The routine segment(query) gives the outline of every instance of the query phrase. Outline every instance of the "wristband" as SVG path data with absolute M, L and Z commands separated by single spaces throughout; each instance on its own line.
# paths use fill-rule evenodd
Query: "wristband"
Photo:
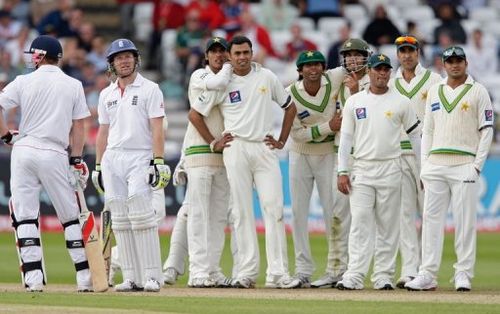
M 213 153 L 215 153 L 215 144 L 216 144 L 218 140 L 216 139 L 214 139 L 210 144 L 210 151 Z
M 80 156 L 71 156 L 69 160 L 69 164 L 72 165 L 76 165 L 81 163 L 82 161 L 82 157 Z
M 95 171 L 101 171 L 101 165 L 98 163 L 96 163 L 95 167 Z
M 164 158 L 162 157 L 154 157 L 153 162 L 154 165 L 164 165 Z

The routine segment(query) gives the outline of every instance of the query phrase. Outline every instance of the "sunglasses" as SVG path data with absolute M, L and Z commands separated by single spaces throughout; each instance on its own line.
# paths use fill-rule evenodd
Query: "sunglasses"
M 415 37 L 411 36 L 400 36 L 395 40 L 395 44 L 397 45 L 401 45 L 405 43 L 407 43 L 413 45 L 417 45 L 419 44 L 417 39 Z
M 459 47 L 451 47 L 443 52 L 443 58 L 445 58 L 453 56 L 461 57 L 465 57 L 465 53 L 463 49 Z

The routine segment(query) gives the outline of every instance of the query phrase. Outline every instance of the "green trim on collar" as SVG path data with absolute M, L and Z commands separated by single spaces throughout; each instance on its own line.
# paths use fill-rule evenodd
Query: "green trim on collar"
M 400 82 L 401 78 L 396 78 L 395 81 L 395 86 L 400 93 L 405 96 L 411 99 L 414 97 L 427 81 L 431 75 L 431 71 L 427 70 L 421 80 L 416 84 L 412 90 L 408 91 L 406 91 Z
M 460 101 L 471 88 L 472 88 L 473 84 L 467 84 L 460 94 L 454 99 L 452 103 L 449 103 L 444 94 L 444 86 L 445 85 L 441 84 L 438 91 L 439 98 L 444 107 L 449 114 L 457 105 Z
M 332 88 L 331 82 L 327 75 L 322 74 L 324 78 L 325 77 L 327 81 L 325 94 L 321 103 L 319 106 L 309 102 L 302 97 L 299 93 L 294 83 L 291 87 L 291 90 L 292 94 L 297 101 L 302 105 L 312 110 L 314 110 L 318 112 L 323 112 L 328 104 L 329 101 Z

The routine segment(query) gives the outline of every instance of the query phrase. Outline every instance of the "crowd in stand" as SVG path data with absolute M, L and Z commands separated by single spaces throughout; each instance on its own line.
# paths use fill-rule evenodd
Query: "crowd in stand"
M 338 48 L 347 38 L 358 35 L 365 39 L 376 51 L 385 44 L 392 44 L 399 34 L 412 34 L 431 49 L 422 48 L 424 64 L 439 73 L 444 74 L 439 57 L 443 49 L 455 43 L 464 45 L 468 56 L 470 74 L 481 83 L 481 76 L 498 73 L 498 56 L 497 41 L 479 28 L 473 30 L 468 36 L 461 22 L 470 10 L 488 5 L 488 0 L 466 1 L 428 0 L 418 3 L 430 5 L 441 23 L 434 30 L 432 40 L 422 37 L 417 22 L 408 20 L 405 30 L 392 21 L 383 5 L 375 6 L 371 0 L 268 0 L 256 1 L 234 0 L 153 0 L 152 31 L 142 53 L 144 68 L 159 72 L 162 81 L 163 92 L 168 99 L 168 89 L 185 91 L 190 74 L 202 65 L 204 58 L 204 46 L 208 36 L 222 34 L 229 39 L 236 34 L 246 35 L 254 44 L 254 60 L 277 72 L 284 85 L 296 79 L 297 75 L 294 63 L 297 56 L 303 50 L 321 49 L 326 46 L 328 68 L 338 66 Z M 99 91 L 108 84 L 106 50 L 109 43 L 85 17 L 85 13 L 70 0 L 5 0 L 0 11 L 0 85 L 4 86 L 16 76 L 26 71 L 23 52 L 37 34 L 49 34 L 58 37 L 62 41 L 64 53 L 62 69 L 68 74 L 82 81 L 85 89 L 88 104 L 95 119 Z M 366 28 L 359 34 L 353 33 L 352 25 L 357 21 L 348 21 L 338 30 L 337 41 L 326 44 L 308 36 L 296 19 L 309 16 L 316 26 L 322 17 L 343 17 L 343 6 L 354 3 L 364 5 L 371 14 L 365 17 L 368 21 Z M 175 61 L 181 70 L 180 79 L 172 80 L 169 73 L 162 73 L 165 54 L 161 47 L 162 33 L 167 30 L 176 30 L 175 51 Z M 272 36 L 273 32 L 289 32 L 289 41 L 277 48 Z M 7 119 L 12 128 L 16 128 L 18 114 L 9 111 Z M 137 1 L 118 1 L 130 7 Z M 259 11 L 252 10 L 251 6 L 259 1 Z M 88 136 L 91 145 L 95 136 Z M 131 24 L 129 19 L 121 24 Z M 96 128 L 90 128 L 92 134 Z

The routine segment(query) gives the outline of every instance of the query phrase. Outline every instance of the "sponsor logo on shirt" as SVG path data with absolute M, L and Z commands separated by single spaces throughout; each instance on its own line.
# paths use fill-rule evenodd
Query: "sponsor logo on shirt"
M 138 97 L 136 94 L 134 97 L 133 95 L 132 102 L 132 106 L 136 106 L 138 101 Z
M 232 103 L 240 102 L 241 100 L 241 98 L 240 91 L 232 91 L 228 93 L 230 94 L 229 95 L 230 101 Z
M 440 109 L 440 103 L 438 102 L 431 104 L 431 111 L 435 111 Z
M 107 102 L 106 106 L 108 110 L 116 106 L 118 102 L 118 100 L 113 100 L 115 101 L 111 101 Z
M 493 121 L 493 110 L 485 110 L 485 120 L 488 121 Z
M 366 117 L 366 108 L 356 108 L 355 113 L 356 111 L 356 116 L 358 120 L 361 119 L 365 119 Z
M 299 119 L 302 120 L 311 115 L 310 114 L 307 110 L 304 111 L 298 114 Z

